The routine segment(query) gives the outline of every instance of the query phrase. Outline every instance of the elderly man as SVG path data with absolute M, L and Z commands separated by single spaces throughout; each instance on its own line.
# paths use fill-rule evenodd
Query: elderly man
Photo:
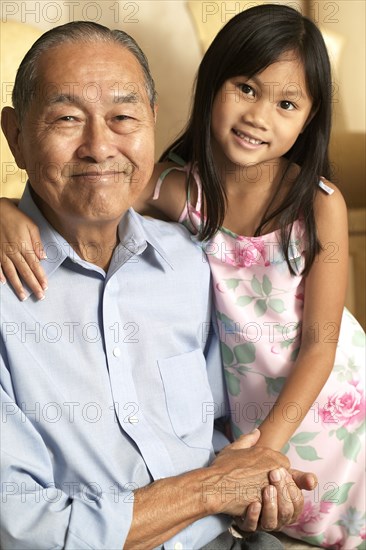
M 243 526 L 252 531 L 257 524 L 262 503 L 261 527 L 275 528 L 295 519 L 302 507 L 301 493 L 285 489 L 296 487 L 286 470 L 289 461 L 279 453 L 253 447 L 260 433 L 254 432 L 222 450 L 215 459 L 213 447 L 213 418 L 224 415 L 225 399 L 216 335 L 210 329 L 209 269 L 181 226 L 142 218 L 130 209 L 151 175 L 154 156 L 155 90 L 145 57 L 130 36 L 90 23 L 69 23 L 44 34 L 28 52 L 19 69 L 13 93 L 14 108 L 3 109 L 2 126 L 18 165 L 27 170 L 29 182 L 19 206 L 38 223 L 48 256 L 43 265 L 52 285 L 46 300 L 39 302 L 33 296 L 21 304 L 7 285 L 2 288 L 2 446 L 2 548 L 93 548 L 98 549 L 163 548 L 237 548 L 227 529 L 231 516 L 245 516 Z M 250 548 L 278 548 L 276 539 L 263 532 L 257 541 L 245 543 Z M 293 474 L 299 487 L 310 489 L 313 480 L 300 473 Z M 215 434 L 219 449 L 227 443 L 223 435 Z

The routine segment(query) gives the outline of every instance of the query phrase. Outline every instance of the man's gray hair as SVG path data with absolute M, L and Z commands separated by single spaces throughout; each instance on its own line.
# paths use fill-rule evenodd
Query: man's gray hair
M 155 84 L 150 71 L 147 58 L 133 38 L 122 30 L 112 30 L 95 22 L 75 21 L 54 28 L 44 33 L 33 45 L 23 59 L 18 69 L 12 95 L 12 99 L 13 105 L 17 114 L 20 125 L 36 92 L 38 76 L 37 71 L 37 64 L 40 56 L 46 51 L 63 43 L 78 42 L 86 43 L 96 41 L 119 44 L 133 54 L 139 63 L 144 75 L 147 93 L 152 109 L 155 105 L 157 96 L 155 88 Z

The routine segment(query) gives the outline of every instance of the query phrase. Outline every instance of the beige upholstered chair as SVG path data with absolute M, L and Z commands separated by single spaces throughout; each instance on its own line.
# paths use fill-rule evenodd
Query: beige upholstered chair
M 17 68 L 25 54 L 32 44 L 43 32 L 27 24 L 14 21 L 9 21 L 0 23 L 1 48 L 0 50 L 1 84 L 1 109 L 6 105 L 11 105 L 11 95 Z M 25 173 L 17 168 L 16 164 L 7 144 L 5 137 L 1 134 L 0 142 L 1 164 L 1 196 L 17 197 L 21 195 L 26 179 Z

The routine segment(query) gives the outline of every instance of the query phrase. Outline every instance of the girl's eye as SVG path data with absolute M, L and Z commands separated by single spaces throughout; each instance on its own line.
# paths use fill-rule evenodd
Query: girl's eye
M 290 110 L 294 110 L 295 108 L 294 104 L 289 101 L 288 101 L 285 100 L 280 102 L 280 107 L 285 110 L 290 111 Z
M 250 85 L 246 84 L 239 84 L 238 87 L 243 94 L 248 95 L 252 97 L 255 97 L 255 92 L 253 88 Z

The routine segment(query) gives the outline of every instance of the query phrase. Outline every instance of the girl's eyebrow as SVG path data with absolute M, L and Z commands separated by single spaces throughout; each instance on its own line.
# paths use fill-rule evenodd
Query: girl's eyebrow
M 305 99 L 308 97 L 305 89 L 301 86 L 294 82 L 290 82 L 286 84 L 282 90 L 280 89 L 281 83 L 279 82 L 266 82 L 262 81 L 258 75 L 254 75 L 247 80 L 252 81 L 258 86 L 261 87 L 268 87 L 275 91 L 275 92 L 282 91 L 285 97 L 296 100 Z

